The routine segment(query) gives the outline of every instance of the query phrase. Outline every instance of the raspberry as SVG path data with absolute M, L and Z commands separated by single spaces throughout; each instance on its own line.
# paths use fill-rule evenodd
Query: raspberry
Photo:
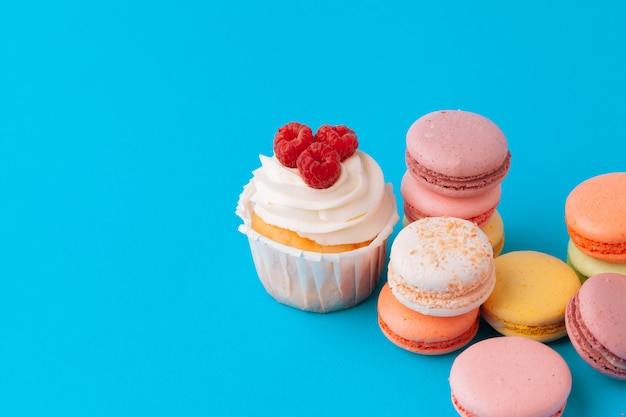
M 312 188 L 321 189 L 328 188 L 336 182 L 340 175 L 341 171 L 340 156 L 338 152 L 328 145 L 320 142 L 314 142 L 305 150 L 300 155 L 297 160 L 297 166 L 301 176 L 306 184 Z
M 343 125 L 331 126 L 326 124 L 321 126 L 316 133 L 314 140 L 318 142 L 322 142 L 327 144 L 337 151 L 340 155 L 342 161 L 353 155 L 358 146 L 358 142 L 357 137 L 354 131 Z
M 303 124 L 296 122 L 290 122 L 280 128 L 274 137 L 274 153 L 281 164 L 290 168 L 295 168 L 298 156 L 313 142 L 313 136 L 311 128 Z

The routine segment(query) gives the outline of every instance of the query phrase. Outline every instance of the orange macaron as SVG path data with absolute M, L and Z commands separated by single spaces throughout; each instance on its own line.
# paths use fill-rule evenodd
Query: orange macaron
M 403 349 L 416 353 L 428 355 L 437 355 L 449 353 L 457 350 L 468 344 L 477 333 L 479 325 L 479 307 L 458 316 L 444 317 L 425 315 L 411 309 L 399 302 L 390 289 L 389 284 L 385 283 L 379 295 L 378 302 L 378 322 L 382 332 L 391 342 Z
M 569 236 L 576 247 L 585 254 L 595 259 L 604 261 L 626 263 L 626 172 L 613 172 L 593 177 L 582 182 L 571 191 L 566 200 L 565 207 L 565 220 Z

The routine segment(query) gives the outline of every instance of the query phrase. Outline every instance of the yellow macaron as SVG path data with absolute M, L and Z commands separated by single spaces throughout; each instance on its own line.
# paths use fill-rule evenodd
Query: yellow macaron
M 555 340 L 566 335 L 564 316 L 568 301 L 582 285 L 575 271 L 562 260 L 546 253 L 528 250 L 509 252 L 495 258 L 496 274 L 496 284 L 490 296 L 481 307 L 481 315 L 497 332 L 509 336 L 523 336 L 542 342 Z
M 480 228 L 486 234 L 492 245 L 494 253 L 494 257 L 498 256 L 502 253 L 505 241 L 504 226 L 503 220 L 498 210 L 495 210 L 493 214 L 485 225 Z

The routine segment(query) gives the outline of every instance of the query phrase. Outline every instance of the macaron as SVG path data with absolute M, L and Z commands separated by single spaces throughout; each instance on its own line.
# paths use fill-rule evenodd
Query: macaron
M 513 337 L 496 337 L 482 340 L 468 347 L 456 357 L 451 367 L 449 378 L 452 402 L 459 415 L 466 417 L 500 417 L 504 416 L 525 417 L 557 417 L 562 415 L 572 388 L 572 375 L 566 362 L 557 352 L 547 345 L 527 338 L 511 336 Z
M 566 311 L 566 324 L 569 337 L 573 346 L 583 360 L 599 372 L 618 379 L 626 380 L 626 275 L 614 273 L 601 273 L 589 277 L 584 283 L 575 296 L 571 298 Z
M 385 283 L 379 295 L 377 308 L 379 326 L 383 334 L 393 343 L 403 349 L 416 353 L 427 355 L 437 355 L 449 353 L 457 350 L 468 344 L 477 333 L 479 326 L 479 307 L 458 316 L 442 317 L 425 315 L 410 309 L 398 301 L 392 293 L 388 283 Z
M 475 113 L 458 110 L 443 110 L 429 113 L 416 120 L 409 128 L 406 137 L 406 163 L 408 171 L 419 181 L 439 193 L 454 196 L 468 196 L 482 193 L 502 182 L 509 170 L 511 156 L 505 136 L 498 126 L 486 117 Z
M 498 332 L 507 336 L 523 336 L 542 342 L 553 341 L 566 335 L 565 312 L 568 302 L 581 286 L 580 280 L 572 268 L 560 259 L 545 253 L 534 251 L 513 251 L 495 257 L 496 281 L 493 291 L 481 307 L 482 317 Z
M 574 244 L 584 253 L 593 258 L 605 261 L 626 263 L 626 172 L 613 172 L 593 177 L 584 181 L 575 187 L 566 198 L 565 207 L 565 221 L 568 233 Z
M 610 262 L 596 259 L 582 252 L 570 239 L 567 246 L 567 256 L 566 261 L 574 270 L 578 275 L 582 283 L 590 276 L 605 272 L 619 273 L 626 275 L 626 263 Z
M 504 225 L 503 220 L 498 210 L 495 210 L 489 220 L 481 229 L 487 236 L 492 246 L 493 250 L 494 258 L 500 255 L 504 249 L 505 239 Z
M 410 222 L 425 217 L 447 216 L 461 218 L 474 222 L 480 227 L 484 226 L 491 217 L 500 201 L 502 188 L 500 184 L 488 189 L 483 193 L 467 197 L 456 197 L 439 193 L 417 180 L 410 172 L 406 171 L 402 179 L 400 189 L 404 204 L 404 213 Z
M 466 313 L 480 306 L 489 296 L 495 284 L 495 271 L 492 245 L 484 232 L 474 223 L 464 219 L 449 217 L 427 217 L 411 223 L 399 231 L 391 245 L 388 268 L 388 282 L 395 297 L 403 304 L 413 310 L 426 315 L 443 316 L 454 316 Z

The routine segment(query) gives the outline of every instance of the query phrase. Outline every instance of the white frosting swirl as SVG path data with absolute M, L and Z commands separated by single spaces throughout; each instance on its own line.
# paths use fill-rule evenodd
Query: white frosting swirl
M 284 167 L 275 157 L 260 156 L 262 166 L 254 171 L 252 182 L 255 188 L 251 201 L 255 204 L 253 211 L 267 223 L 293 231 L 322 245 L 331 245 L 363 242 L 375 238 L 388 222 L 390 217 L 398 214 L 393 212 L 395 203 L 391 188 L 385 186 L 382 170 L 370 156 L 358 150 L 354 155 L 341 162 L 341 173 L 339 179 L 331 187 L 324 189 L 314 189 L 305 184 L 297 169 Z

